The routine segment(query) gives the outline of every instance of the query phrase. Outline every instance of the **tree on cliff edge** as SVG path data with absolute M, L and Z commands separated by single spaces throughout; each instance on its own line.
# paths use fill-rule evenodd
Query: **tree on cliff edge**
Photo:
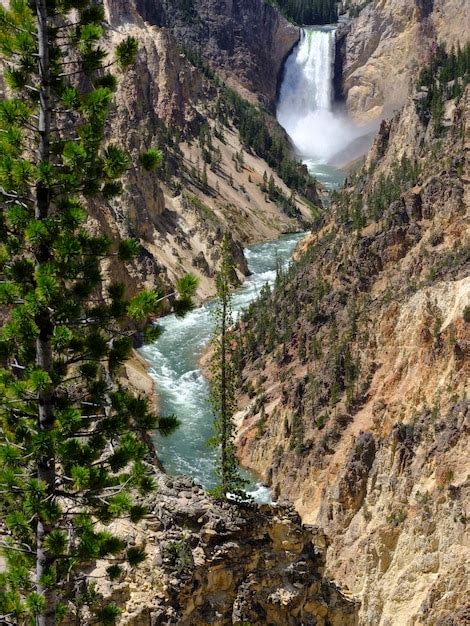
M 149 448 L 142 442 L 148 429 L 159 428 L 165 434 L 175 426 L 175 418 L 161 419 L 151 413 L 144 399 L 131 396 L 120 386 L 117 375 L 132 346 L 131 334 L 121 329 L 131 318 L 141 322 L 157 312 L 161 297 L 152 289 L 127 300 L 122 284 L 103 286 L 101 271 L 102 258 L 112 255 L 128 262 L 139 250 L 136 242 L 128 240 L 115 247 L 106 237 L 91 234 L 85 227 L 87 202 L 91 197 L 109 199 L 121 192 L 120 180 L 130 165 L 129 156 L 115 143 L 104 142 L 107 118 L 116 84 L 111 67 L 124 71 L 134 60 L 138 43 L 132 38 L 122 39 L 111 61 L 101 44 L 104 14 L 100 3 L 80 0 L 11 0 L 9 10 L 0 6 L 0 46 L 8 95 L 0 99 L 0 305 L 4 322 L 0 332 L 0 550 L 5 563 L 0 570 L 0 623 L 55 625 L 71 610 L 80 624 L 82 610 L 90 611 L 98 623 L 113 623 L 118 607 L 98 605 L 84 567 L 101 558 L 112 559 L 106 574 L 113 580 L 119 577 L 122 568 L 135 566 L 145 557 L 144 550 L 130 546 L 105 528 L 116 516 L 138 521 L 146 512 L 134 496 L 152 490 L 152 479 L 144 462 Z M 187 309 L 196 283 L 190 276 L 179 283 L 178 313 Z M 152 149 L 141 158 L 141 165 L 149 169 L 158 164 L 159 152 Z
M 233 358 L 234 336 L 231 301 L 235 272 L 230 246 L 229 237 L 225 234 L 222 241 L 221 254 L 221 265 L 216 279 L 217 299 L 214 311 L 215 324 L 214 335 L 212 346 L 214 350 L 211 361 L 211 398 L 214 415 L 214 426 L 215 434 L 210 443 L 217 449 L 217 460 L 216 471 L 220 484 L 212 491 L 216 497 L 220 496 L 225 497 L 229 494 L 236 497 L 244 497 L 243 487 L 247 482 L 241 477 L 236 456 L 235 439 L 235 428 L 233 417 L 236 407 L 235 395 L 236 387 L 236 375 Z

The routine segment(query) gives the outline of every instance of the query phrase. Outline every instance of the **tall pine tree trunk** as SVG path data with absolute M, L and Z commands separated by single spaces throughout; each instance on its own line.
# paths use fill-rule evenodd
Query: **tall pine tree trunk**
M 35 0 L 38 23 L 38 39 L 39 89 L 40 93 L 38 130 L 39 136 L 38 162 L 46 165 L 50 160 L 51 122 L 51 100 L 50 77 L 49 42 L 47 0 Z M 54 563 L 54 559 L 45 546 L 45 539 L 52 529 L 49 523 L 39 517 L 37 527 L 37 553 L 36 560 L 37 592 L 44 595 L 46 603 L 45 611 L 37 620 L 37 626 L 51 626 L 56 624 L 56 607 L 57 601 L 55 592 L 45 587 L 42 580 L 44 575 L 49 572 Z M 35 318 L 40 332 L 36 344 L 36 360 L 38 368 L 50 373 L 52 369 L 52 347 L 51 343 L 53 327 L 49 312 L 45 309 Z M 48 451 L 46 445 L 46 450 L 38 461 L 38 478 L 47 485 L 47 497 L 53 497 L 56 472 L 53 450 Z M 44 432 L 52 430 L 54 423 L 52 397 L 49 390 L 39 392 L 38 403 L 38 430 Z M 50 190 L 42 180 L 36 184 L 36 195 L 35 218 L 42 221 L 48 218 L 50 207 Z M 40 245 L 36 253 L 36 266 L 40 267 L 49 261 L 50 253 L 48 246 Z
M 228 420 L 230 419 L 227 408 L 227 373 L 226 350 L 226 343 L 227 339 L 226 335 L 227 317 L 227 295 L 225 292 L 223 296 L 222 307 L 221 336 L 221 357 L 220 361 L 221 371 L 221 456 L 222 478 L 222 485 L 225 496 L 229 488 L 229 476 L 227 476 L 228 458 L 227 460 L 228 432 Z

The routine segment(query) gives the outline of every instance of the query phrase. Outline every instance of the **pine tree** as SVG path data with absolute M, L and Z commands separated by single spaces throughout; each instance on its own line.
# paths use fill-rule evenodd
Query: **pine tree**
M 217 497 L 226 497 L 228 493 L 236 497 L 244 497 L 243 487 L 247 483 L 241 476 L 239 471 L 234 440 L 235 436 L 235 428 L 233 417 L 236 407 L 235 393 L 237 372 L 234 363 L 234 345 L 235 341 L 232 314 L 231 295 L 233 288 L 235 273 L 230 246 L 229 236 L 225 234 L 223 238 L 221 250 L 221 265 L 216 279 L 217 293 L 217 303 L 214 310 L 215 326 L 213 345 L 214 352 L 211 362 L 211 398 L 214 414 L 214 426 L 215 434 L 210 443 L 217 448 L 218 454 L 216 472 L 220 482 L 213 492 Z
M 439 136 L 442 134 L 443 126 L 443 121 L 445 110 L 445 106 L 442 92 L 440 89 L 436 89 L 433 95 L 431 103 L 431 111 L 433 123 L 433 128 L 435 136 Z
M 129 156 L 113 142 L 105 142 L 106 122 L 116 85 L 111 66 L 123 71 L 134 61 L 138 43 L 130 36 L 119 44 L 111 61 L 101 44 L 104 14 L 102 5 L 86 0 L 11 0 L 9 10 L 0 6 L 0 52 L 3 57 L 8 94 L 0 100 L 0 299 L 4 321 L 0 336 L 0 548 L 6 564 L 0 571 L 0 621 L 3 625 L 32 623 L 43 626 L 59 623 L 69 609 L 81 623 L 78 606 L 90 604 L 98 622 L 110 624 L 119 612 L 116 606 L 93 606 L 93 592 L 84 567 L 99 558 L 113 558 L 107 573 L 111 579 L 119 577 L 123 565 L 136 566 L 145 556 L 143 549 L 131 547 L 105 528 L 113 518 L 126 516 L 136 523 L 146 512 L 135 496 L 151 491 L 153 484 L 145 459 L 149 448 L 143 443 L 147 430 L 157 428 L 167 434 L 176 424 L 175 418 L 159 418 L 151 413 L 145 399 L 132 396 L 119 384 L 117 374 L 132 348 L 132 334 L 123 330 L 132 319 L 142 323 L 157 312 L 164 297 L 152 289 L 127 299 L 122 284 L 103 285 L 101 271 L 102 258 L 111 255 L 127 262 L 138 253 L 138 244 L 130 239 L 114 246 L 106 237 L 92 234 L 85 228 L 87 199 L 112 198 L 122 190 L 121 179 L 130 165 Z M 180 281 L 175 306 L 180 314 L 189 307 L 196 280 L 190 276 Z M 162 155 L 154 148 L 141 157 L 141 164 L 150 169 L 159 165 Z
M 274 200 L 276 197 L 276 188 L 274 178 L 272 174 L 271 174 L 269 178 L 268 187 L 268 195 L 270 199 L 270 200 Z
M 268 172 L 264 171 L 262 180 L 261 189 L 262 192 L 267 192 L 268 186 L 268 178 L 267 173 Z
M 335 22 L 337 19 L 337 0 L 270 0 L 273 4 L 277 5 L 288 18 L 294 20 L 298 25 L 313 24 L 323 24 Z

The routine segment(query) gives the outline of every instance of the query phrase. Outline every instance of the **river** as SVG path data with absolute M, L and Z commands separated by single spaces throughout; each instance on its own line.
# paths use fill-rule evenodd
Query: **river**
M 213 433 L 211 405 L 209 399 L 209 385 L 199 367 L 199 360 L 213 333 L 214 324 L 211 312 L 212 305 L 209 301 L 180 320 L 171 314 L 161 321 L 163 333 L 156 343 L 142 348 L 141 354 L 150 363 L 150 373 L 156 379 L 161 415 L 175 414 L 181 420 L 181 427 L 171 436 L 165 439 L 156 434 L 156 445 L 158 455 L 169 474 L 187 474 L 207 489 L 217 484 L 214 469 L 215 451 L 207 446 L 207 441 Z M 300 43 L 287 62 L 279 100 L 278 119 L 290 134 L 300 154 L 314 176 L 330 188 L 338 186 L 345 177 L 342 172 L 329 164 L 329 159 L 336 149 L 329 144 L 340 141 L 336 135 L 328 140 L 326 124 L 332 127 L 336 123 L 332 107 L 332 89 L 334 53 L 334 29 L 330 27 L 305 29 Z M 297 244 L 305 234 L 284 235 L 277 240 L 248 247 L 245 252 L 251 275 L 233 295 L 233 310 L 235 315 L 255 299 L 264 283 L 274 283 L 276 268 L 280 263 L 287 265 Z M 270 501 L 270 492 L 252 478 L 249 489 L 257 501 Z M 319 130 L 324 134 L 319 138 L 313 137 Z
M 208 489 L 215 485 L 214 463 L 215 451 L 207 447 L 207 440 L 213 435 L 211 406 L 209 400 L 209 385 L 198 366 L 201 354 L 210 341 L 214 326 L 213 317 L 211 313 L 212 303 L 208 302 L 181 319 L 173 315 L 166 316 L 161 322 L 163 333 L 156 343 L 142 348 L 141 354 L 151 365 L 150 372 L 157 381 L 161 415 L 176 414 L 181 422 L 181 426 L 172 436 L 165 438 L 157 436 L 156 444 L 159 457 L 169 474 L 187 474 Z M 248 264 L 252 274 L 234 294 L 232 303 L 235 316 L 255 298 L 264 284 L 274 282 L 278 263 L 287 264 L 295 247 L 304 234 L 284 235 L 278 240 L 249 247 L 245 252 Z M 253 485 L 257 499 L 267 499 L 267 492 L 260 486 Z

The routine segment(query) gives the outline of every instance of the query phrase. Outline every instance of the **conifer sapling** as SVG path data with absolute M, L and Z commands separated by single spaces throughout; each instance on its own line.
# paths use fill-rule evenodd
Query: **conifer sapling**
M 236 456 L 234 415 L 236 408 L 236 374 L 234 356 L 234 348 L 235 340 L 232 314 L 231 295 L 236 274 L 230 247 L 229 236 L 225 234 L 222 241 L 221 252 L 221 264 L 216 280 L 217 295 L 216 304 L 213 314 L 215 321 L 214 337 L 212 342 L 213 352 L 211 363 L 211 398 L 214 415 L 214 436 L 210 442 L 217 450 L 217 457 L 216 472 L 219 482 L 213 493 L 217 497 L 227 497 L 227 495 L 238 498 L 246 497 L 243 488 L 246 484 L 245 479 L 241 476 Z

